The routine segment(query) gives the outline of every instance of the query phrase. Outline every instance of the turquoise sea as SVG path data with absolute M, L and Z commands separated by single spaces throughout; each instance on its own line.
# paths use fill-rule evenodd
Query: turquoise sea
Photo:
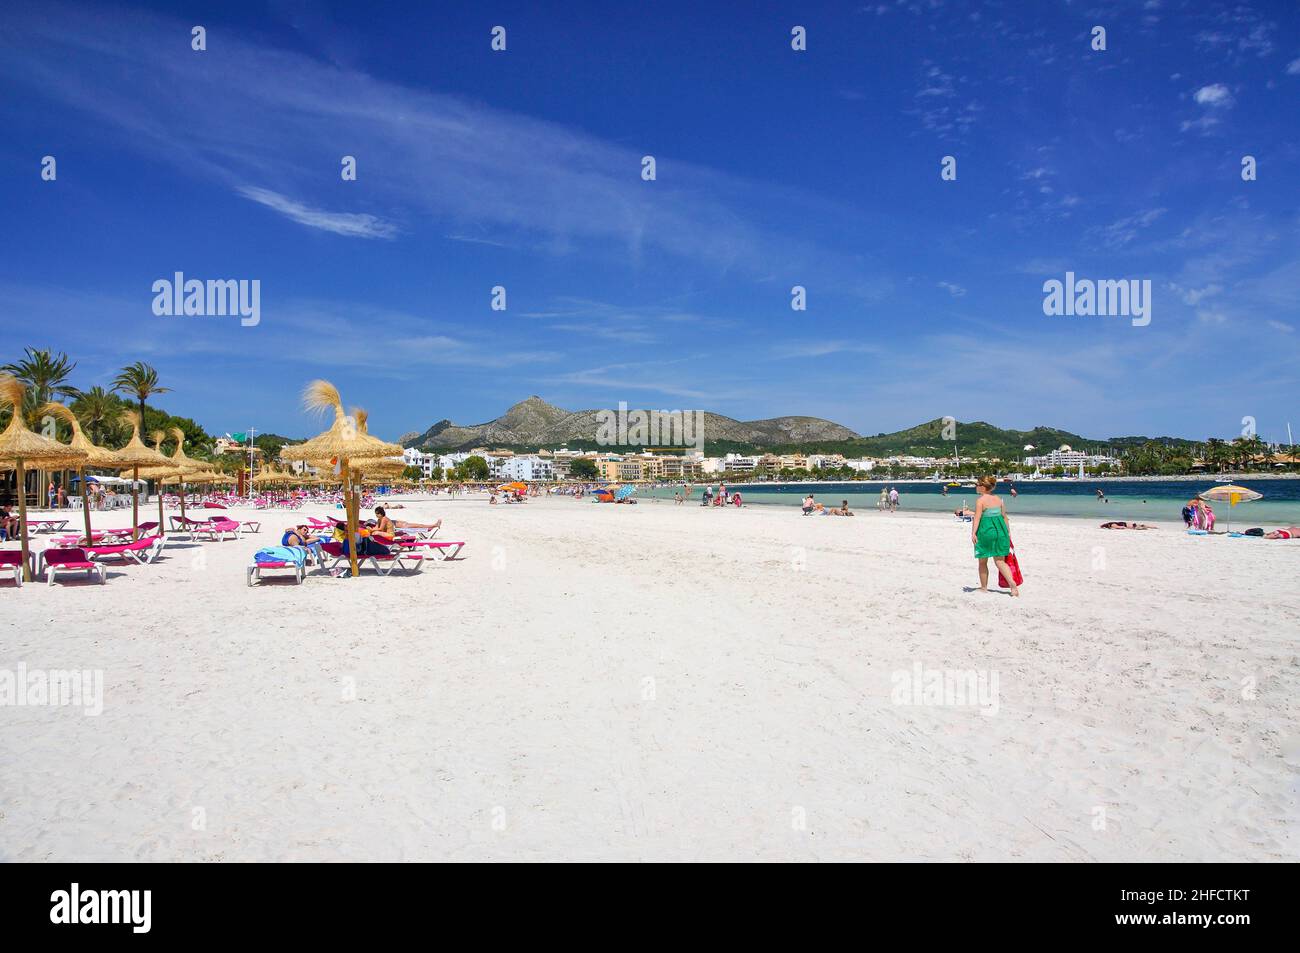
M 1105 520 L 1181 522 L 1181 508 L 1194 494 L 1217 485 L 1213 479 L 1194 481 L 1141 481 L 1095 480 L 1016 481 L 1017 496 L 1012 498 L 1005 483 L 999 484 L 998 490 L 1010 513 Z M 846 498 L 853 510 L 875 510 L 882 487 L 896 487 L 900 494 L 900 510 L 954 511 L 964 504 L 972 508 L 977 497 L 973 486 L 951 487 L 943 496 L 943 485 L 934 482 L 880 481 L 858 481 L 844 483 L 728 484 L 728 492 L 739 491 L 747 504 L 797 506 L 809 491 L 821 503 L 838 506 Z M 1212 504 L 1218 521 L 1216 528 L 1225 528 L 1230 517 L 1234 529 L 1258 526 L 1270 529 L 1280 525 L 1300 525 L 1300 478 L 1250 477 L 1235 482 L 1262 493 L 1264 499 L 1230 508 L 1227 503 Z M 664 487 L 638 491 L 638 496 L 671 499 L 678 488 Z M 690 502 L 699 505 L 704 484 L 699 483 L 692 492 Z M 1102 489 L 1106 501 L 1098 500 L 1095 490 Z

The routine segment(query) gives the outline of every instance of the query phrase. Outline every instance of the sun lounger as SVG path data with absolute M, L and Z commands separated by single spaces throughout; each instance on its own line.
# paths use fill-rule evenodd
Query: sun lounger
M 232 539 L 238 540 L 240 536 L 240 525 L 237 521 L 226 519 L 215 519 L 198 531 L 214 541 L 222 541 L 228 536 Z
M 81 545 L 87 542 L 98 543 L 115 534 L 104 531 L 92 531 L 89 541 L 84 535 L 68 535 L 55 537 L 50 542 L 50 546 L 56 548 L 66 548 Z
M 26 523 L 31 533 L 37 533 L 50 532 L 48 533 L 62 532 L 70 521 L 66 519 L 60 520 L 33 520 L 29 519 Z
M 260 533 L 260 527 L 261 523 L 257 521 L 244 521 L 240 523 L 242 529 L 254 534 Z
M 84 551 L 92 560 L 117 558 L 124 562 L 132 561 L 141 565 L 151 563 L 161 553 L 164 543 L 164 537 L 160 535 L 142 537 L 137 541 L 126 543 L 85 547 Z
M 440 541 L 415 539 L 408 537 L 399 537 L 395 543 L 404 551 L 417 548 L 429 550 L 430 555 L 440 561 L 455 559 L 466 544 L 464 541 Z
M 104 565 L 90 560 L 84 550 L 77 548 L 68 549 L 47 549 L 44 553 L 44 569 L 48 585 L 53 585 L 58 573 L 84 571 L 93 576 L 97 574 L 100 584 L 106 583 L 106 571 Z
M 369 563 L 380 575 L 387 576 L 396 568 L 406 569 L 411 568 L 417 573 L 423 568 L 423 556 L 398 549 L 386 556 L 368 555 L 358 555 L 357 559 L 359 568 L 363 568 Z M 341 543 L 322 543 L 321 548 L 326 558 L 324 568 L 328 571 L 340 566 L 348 564 L 349 560 Z
M 305 577 L 305 565 L 290 561 L 274 561 L 262 562 L 252 561 L 247 568 L 247 583 L 249 587 L 253 586 L 255 579 L 260 580 L 261 573 L 266 570 L 292 570 L 295 578 L 295 584 L 301 584 Z
M 2 550 L 0 554 L 0 573 L 7 573 L 12 572 L 14 581 L 19 588 L 23 585 L 23 567 L 22 552 L 18 550 Z
M 185 534 L 192 542 L 198 533 L 207 531 L 213 520 L 196 520 L 188 517 L 170 516 L 173 535 Z

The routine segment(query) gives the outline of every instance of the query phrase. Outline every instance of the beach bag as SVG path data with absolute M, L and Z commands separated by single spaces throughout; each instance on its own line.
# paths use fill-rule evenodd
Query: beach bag
M 1009 552 L 1005 561 L 1010 572 L 1014 583 L 1017 587 L 1023 584 L 1023 578 L 1014 547 L 1009 538 Z M 1001 573 L 997 572 L 998 584 L 1000 588 L 1009 588 Z

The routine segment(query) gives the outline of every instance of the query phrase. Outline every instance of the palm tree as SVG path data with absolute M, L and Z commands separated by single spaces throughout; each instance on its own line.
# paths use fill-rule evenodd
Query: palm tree
M 13 408 L 13 413 L 21 413 L 29 424 L 36 425 L 39 408 L 56 398 L 76 397 L 78 390 L 65 382 L 77 365 L 64 353 L 26 347 L 24 359 L 0 367 L 0 372 L 7 372 L 27 385 L 24 393 L 23 406 Z M 41 467 L 38 471 L 38 487 L 43 488 L 49 471 Z
M 1205 453 L 1205 460 L 1208 465 L 1213 467 L 1216 472 L 1222 472 L 1225 464 L 1231 454 L 1227 444 L 1220 438 L 1211 437 L 1206 440 Z
M 96 444 L 102 444 L 102 438 L 121 414 L 119 398 L 97 385 L 89 390 L 82 392 L 73 403 L 72 408 L 88 431 L 92 442 Z
M 113 391 L 129 394 L 137 400 L 140 414 L 143 421 L 147 399 L 153 395 L 170 392 L 170 388 L 159 386 L 157 371 L 148 364 L 138 361 L 124 368 L 113 381 Z
M 43 349 L 35 349 L 28 347 L 22 360 L 0 367 L 0 372 L 6 372 L 28 385 L 27 390 L 31 397 L 29 405 L 37 408 L 57 398 L 75 398 L 80 391 L 65 382 L 77 365 L 63 352 L 56 353 Z

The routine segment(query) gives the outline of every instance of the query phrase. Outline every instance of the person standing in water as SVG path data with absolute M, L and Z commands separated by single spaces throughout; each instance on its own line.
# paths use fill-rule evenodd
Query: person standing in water
M 988 591 L 989 572 L 987 562 L 991 558 L 1013 597 L 1018 597 L 1020 593 L 1005 560 L 1010 551 L 1009 524 L 1000 497 L 992 494 L 997 482 L 993 476 L 984 476 L 977 481 L 976 488 L 979 495 L 972 522 L 971 541 L 974 546 L 974 555 L 979 561 L 978 571 L 981 591 Z

